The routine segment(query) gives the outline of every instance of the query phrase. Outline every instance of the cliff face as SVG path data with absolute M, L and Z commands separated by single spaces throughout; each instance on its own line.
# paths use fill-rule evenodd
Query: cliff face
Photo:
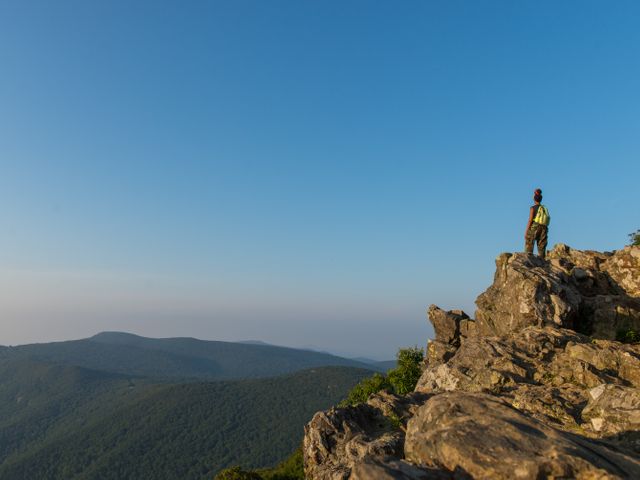
M 414 393 L 403 397 L 383 392 L 372 396 L 366 404 L 317 413 L 305 429 L 304 448 L 306 477 L 316 479 L 437 479 L 640 478 L 640 346 L 614 341 L 628 330 L 640 331 L 640 247 L 629 247 L 613 253 L 579 251 L 560 244 L 550 252 L 546 261 L 521 253 L 499 255 L 493 285 L 477 298 L 475 320 L 460 311 L 444 311 L 432 305 L 428 313 L 437 337 L 428 343 L 425 367 Z

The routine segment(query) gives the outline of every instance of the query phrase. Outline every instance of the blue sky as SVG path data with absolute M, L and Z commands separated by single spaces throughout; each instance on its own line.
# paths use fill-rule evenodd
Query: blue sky
M 84 337 L 102 330 L 123 330 L 150 336 L 188 336 L 225 340 L 257 339 L 294 346 L 313 345 L 327 350 L 390 359 L 399 346 L 423 345 L 432 332 L 423 315 L 429 303 L 473 312 L 473 299 L 490 284 L 497 254 L 520 249 L 533 189 L 541 187 L 552 216 L 550 240 L 585 249 L 611 250 L 624 246 L 629 232 L 640 227 L 637 188 L 640 166 L 640 60 L 639 3 L 631 1 L 485 1 L 232 1 L 185 2 L 9 1 L 0 2 L 0 216 L 4 227 L 0 236 L 0 345 Z

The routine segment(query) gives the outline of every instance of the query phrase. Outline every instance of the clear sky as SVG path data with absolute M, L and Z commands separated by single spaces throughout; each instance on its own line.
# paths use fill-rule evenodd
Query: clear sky
M 640 227 L 638 180 L 640 173 L 640 3 L 636 1 L 302 1 L 298 0 L 160 1 L 4 1 L 0 3 L 0 345 L 85 337 L 104 330 L 122 330 L 149 336 L 186 336 L 224 340 L 255 339 L 292 346 L 309 346 L 376 358 L 392 358 L 399 346 L 424 345 L 432 332 L 424 316 L 429 303 L 473 312 L 473 300 L 491 281 L 497 254 L 521 249 L 533 189 L 541 187 L 552 217 L 550 242 L 606 251 L 624 246 L 628 233 Z

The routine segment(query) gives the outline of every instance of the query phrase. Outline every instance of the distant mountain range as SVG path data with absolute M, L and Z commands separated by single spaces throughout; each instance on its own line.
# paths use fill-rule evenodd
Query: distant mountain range
M 371 366 L 374 366 L 376 370 L 386 371 L 397 366 L 396 360 L 387 360 L 383 361 L 375 360 L 365 357 L 353 357 L 337 352 L 330 352 L 314 346 L 306 346 L 298 347 L 298 349 L 317 352 L 348 359 Z M 258 340 L 245 340 L 237 342 L 239 343 L 257 345 L 274 345 Z
M 358 357 L 351 360 L 353 360 L 367 365 L 378 371 L 385 372 L 398 366 L 396 360 L 382 361 L 378 361 L 362 357 Z
M 348 366 L 383 371 L 387 370 L 385 362 L 366 362 L 343 358 L 326 353 L 263 344 L 205 341 L 192 338 L 176 338 L 156 339 L 118 332 L 104 332 L 86 339 L 70 341 L 26 345 L 0 348 L 0 357 L 29 359 L 62 365 L 77 366 L 107 372 L 161 379 L 220 379 L 258 378 L 291 373 L 303 369 L 321 366 Z
M 232 464 L 260 467 L 275 464 L 294 450 L 302 438 L 302 428 L 314 412 L 338 402 L 357 382 L 373 373 L 374 365 L 317 352 L 268 345 L 205 341 L 189 338 L 152 339 L 124 333 L 107 332 L 82 340 L 0 348 L 0 478 L 92 479 L 141 478 L 168 479 L 211 479 L 218 470 Z

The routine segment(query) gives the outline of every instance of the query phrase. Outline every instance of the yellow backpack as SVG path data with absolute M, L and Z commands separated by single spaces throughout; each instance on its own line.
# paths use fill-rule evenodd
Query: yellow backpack
M 541 204 L 540 204 L 535 217 L 533 220 L 535 223 L 547 226 L 550 224 L 550 218 L 551 218 L 548 211 L 546 207 Z

